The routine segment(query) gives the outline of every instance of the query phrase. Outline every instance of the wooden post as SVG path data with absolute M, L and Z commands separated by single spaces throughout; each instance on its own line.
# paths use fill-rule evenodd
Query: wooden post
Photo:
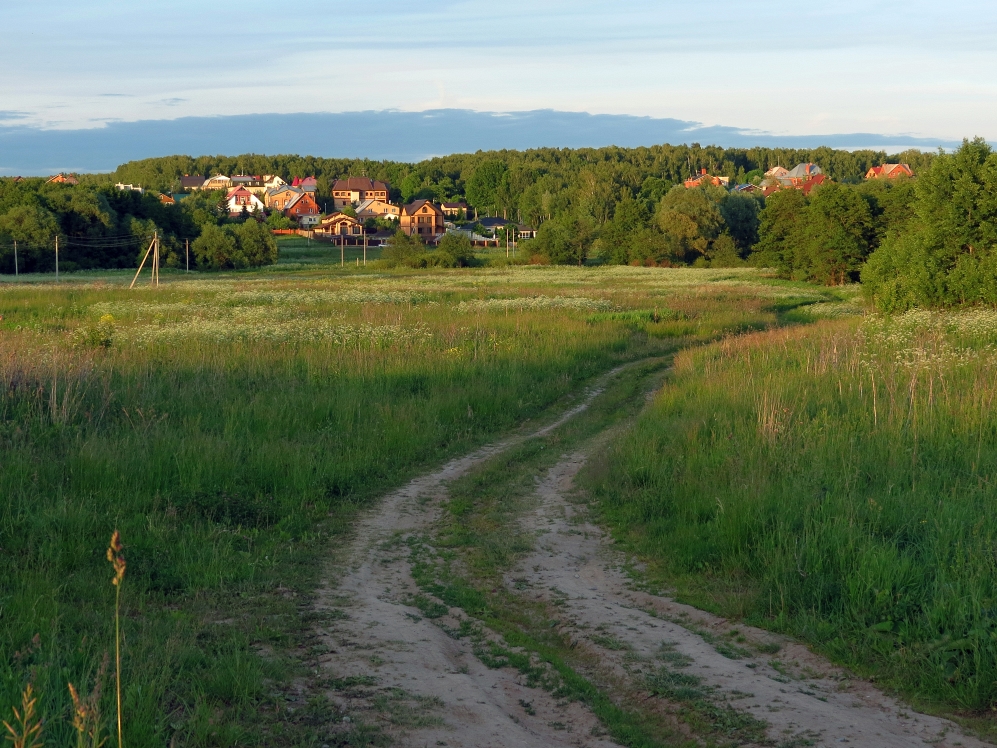
M 345 267 L 345 237 L 340 233 L 341 258 L 341 266 Z
M 365 227 L 363 230 L 363 239 L 364 243 L 363 256 L 363 264 L 366 268 L 367 260 L 367 250 L 368 242 Z
M 186 268 L 186 272 L 189 273 L 189 239 L 185 239 L 185 248 Z
M 55 274 L 56 282 L 59 283 L 59 247 L 58 234 L 56 234 L 55 239 Z
M 154 233 L 153 243 L 154 241 L 153 265 L 152 269 L 153 273 L 152 284 L 158 287 L 159 285 L 159 248 L 158 231 Z
M 18 277 L 18 263 L 17 246 L 17 242 L 18 241 L 14 240 L 14 249 L 15 271 L 15 277 Z
M 150 244 L 130 285 L 129 289 L 133 288 L 146 261 L 152 249 L 155 242 L 155 237 Z

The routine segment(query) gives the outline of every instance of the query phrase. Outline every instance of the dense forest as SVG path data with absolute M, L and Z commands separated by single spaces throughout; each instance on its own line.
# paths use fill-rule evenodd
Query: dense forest
M 80 185 L 45 184 L 43 180 L 0 180 L 0 272 L 13 273 L 15 241 L 20 271 L 53 269 L 55 236 L 59 235 L 62 269 L 135 266 L 153 231 L 160 231 L 166 265 L 185 264 L 189 245 L 192 264 L 202 268 L 244 267 L 273 262 L 277 251 L 268 231 L 246 225 L 248 217 L 232 220 L 219 205 L 221 193 L 193 193 L 174 206 L 161 204 L 151 190 L 176 193 L 184 174 L 278 174 L 286 180 L 314 174 L 318 180 L 318 201 L 322 206 L 336 178 L 362 174 L 391 183 L 393 200 L 467 201 L 479 215 L 499 215 L 540 228 L 536 239 L 523 245 L 523 260 L 578 264 L 597 256 L 602 262 L 666 266 L 688 264 L 722 266 L 751 264 L 777 268 L 784 276 L 831 284 L 857 280 L 865 259 L 912 216 L 916 180 L 862 181 L 869 167 L 896 161 L 909 163 L 916 174 L 928 172 L 939 156 L 913 151 L 888 156 L 885 152 L 818 149 L 730 149 L 688 146 L 478 152 L 430 159 L 416 164 L 292 156 L 168 157 L 129 162 L 110 174 L 80 175 Z M 768 197 L 716 188 L 683 189 L 680 182 L 703 169 L 737 183 L 758 182 L 765 170 L 776 165 L 791 167 L 804 162 L 817 163 L 831 182 L 807 195 L 792 189 Z M 144 194 L 114 189 L 116 181 L 144 186 Z

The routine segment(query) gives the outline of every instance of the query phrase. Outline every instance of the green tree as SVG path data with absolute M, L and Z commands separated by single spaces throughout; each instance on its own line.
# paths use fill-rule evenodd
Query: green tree
M 828 285 L 837 285 L 858 279 L 858 273 L 870 250 L 874 234 L 872 217 L 868 202 L 852 187 L 835 183 L 827 183 L 814 190 L 806 208 L 798 236 L 799 248 L 793 255 L 792 273 L 794 277 Z
M 448 267 L 466 267 L 472 264 L 474 257 L 473 247 L 469 236 L 462 232 L 448 232 L 439 241 L 436 253 L 440 255 L 440 265 Z
M 867 291 L 882 310 L 899 311 L 916 306 L 945 306 L 976 303 L 997 304 L 997 160 L 997 156 L 982 138 L 970 141 L 966 140 L 955 153 L 937 155 L 929 168 L 918 177 L 915 189 L 914 217 L 886 236 L 881 246 L 871 256 L 861 275 Z
M 616 264 L 629 264 L 635 257 L 632 247 L 635 234 L 642 231 L 647 227 L 650 218 L 645 201 L 633 199 L 628 190 L 615 207 L 613 218 L 604 224 L 600 233 L 601 254 L 606 261 Z
M 785 275 L 789 274 L 794 264 L 794 253 L 807 200 L 800 190 L 780 190 L 766 198 L 764 207 L 759 213 L 759 239 L 749 260 L 755 267 L 764 267 L 775 268 Z
M 507 165 L 502 161 L 493 159 L 484 161 L 476 168 L 466 184 L 465 192 L 469 203 L 479 209 L 491 209 L 498 205 L 499 190 L 502 185 L 507 173 Z
M 231 229 L 211 224 L 202 227 L 201 233 L 191 245 L 191 249 L 199 267 L 206 269 L 215 270 L 245 267 L 248 263 L 239 250 L 238 243 Z
M 234 232 L 240 253 L 249 267 L 257 267 L 274 264 L 278 258 L 278 245 L 270 230 L 253 219 L 235 227 Z
M 690 260 L 708 255 L 712 243 L 720 234 L 723 228 L 723 218 L 718 207 L 718 203 L 725 193 L 721 188 L 699 188 L 687 189 L 683 186 L 676 186 L 663 198 L 656 216 L 656 221 L 662 232 L 673 245 L 673 254 Z
M 567 216 L 545 222 L 538 231 L 536 239 L 530 242 L 528 250 L 543 257 L 552 264 L 584 264 L 594 238 L 594 222 L 589 217 Z
M 737 253 L 742 257 L 748 253 L 758 240 L 760 203 L 757 198 L 749 194 L 734 192 L 724 195 L 719 204 L 719 208 L 728 232 L 736 245 Z
M 381 255 L 381 259 L 389 266 L 425 267 L 426 248 L 422 241 L 416 236 L 410 236 L 399 230 L 389 239 Z

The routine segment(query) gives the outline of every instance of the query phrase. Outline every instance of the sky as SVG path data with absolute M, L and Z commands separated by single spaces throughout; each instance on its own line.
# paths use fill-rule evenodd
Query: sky
M 252 0 L 224 3 L 207 0 L 49 0 L 45 3 L 0 3 L 0 128 L 79 129 L 146 120 L 273 113 L 459 109 L 483 112 L 556 111 L 650 116 L 776 135 L 812 135 L 859 132 L 955 140 L 976 135 L 997 139 L 997 3 L 974 0 L 643 0 L 512 0 L 321 2 L 305 6 Z

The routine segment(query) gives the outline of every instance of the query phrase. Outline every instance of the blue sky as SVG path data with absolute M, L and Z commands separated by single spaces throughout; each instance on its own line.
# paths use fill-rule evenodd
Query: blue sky
M 107 122 L 234 114 L 452 108 L 491 111 L 557 110 L 646 115 L 795 135 L 861 131 L 954 139 L 976 135 L 997 139 L 997 4 L 970 0 L 838 0 L 831 2 L 784 0 L 528 0 L 443 2 L 311 3 L 120 0 L 50 0 L 43 4 L 4 2 L 0 11 L 4 39 L 0 51 L 0 124 L 70 129 L 99 126 Z

